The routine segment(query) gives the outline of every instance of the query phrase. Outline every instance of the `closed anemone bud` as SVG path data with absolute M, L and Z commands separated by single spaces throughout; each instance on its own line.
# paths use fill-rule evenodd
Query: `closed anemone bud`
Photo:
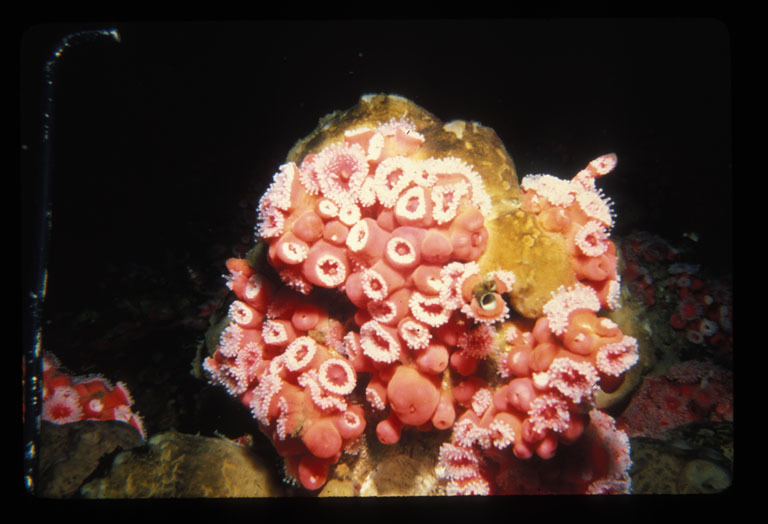
M 453 251 L 453 246 L 447 235 L 434 229 L 429 229 L 423 240 L 420 247 L 423 260 L 430 264 L 443 264 L 449 260 Z
M 305 242 L 311 243 L 317 240 L 322 236 L 323 230 L 323 221 L 316 213 L 309 211 L 305 213 L 294 222 L 292 226 L 292 232 L 299 238 Z
M 350 229 L 339 220 L 334 219 L 327 222 L 325 225 L 323 232 L 323 238 L 328 242 L 335 245 L 343 246 L 345 243 Z
M 310 304 L 299 305 L 293 313 L 291 319 L 294 328 L 301 331 L 308 331 L 316 326 L 319 322 L 324 313 L 321 309 Z
M 240 274 L 247 278 L 251 276 L 254 272 L 250 266 L 245 259 L 235 258 L 231 258 L 226 261 L 226 266 L 231 275 L 235 275 Z

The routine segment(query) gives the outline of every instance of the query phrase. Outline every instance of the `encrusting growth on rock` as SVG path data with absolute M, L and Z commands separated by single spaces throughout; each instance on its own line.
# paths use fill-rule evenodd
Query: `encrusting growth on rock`
M 518 188 L 514 167 L 497 136 L 478 124 L 445 124 L 408 101 L 391 95 L 365 96 L 354 109 L 325 117 L 317 131 L 295 145 L 259 202 L 256 235 L 267 247 L 265 268 L 238 258 L 227 261 L 227 285 L 236 297 L 216 348 L 203 364 L 211 383 L 219 384 L 249 408 L 286 463 L 286 471 L 310 491 L 323 487 L 332 466 L 370 430 L 381 443 L 396 445 L 405 430 L 447 431 L 438 462 L 449 495 L 527 492 L 622 492 L 628 490 L 628 440 L 607 415 L 591 408 L 592 393 L 599 387 L 616 387 L 637 358 L 636 342 L 598 312 L 619 306 L 615 249 L 608 235 L 614 219 L 610 202 L 595 188 L 595 179 L 614 169 L 615 155 L 600 156 L 568 182 L 548 175 L 528 175 Z M 595 460 L 543 477 L 522 474 L 576 448 Z

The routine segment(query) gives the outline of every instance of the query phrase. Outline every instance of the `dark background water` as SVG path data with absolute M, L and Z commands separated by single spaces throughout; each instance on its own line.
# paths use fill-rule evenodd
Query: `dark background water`
M 20 109 L 23 287 L 28 286 L 29 254 L 35 251 L 33 198 L 39 172 L 42 66 L 62 37 L 77 30 L 117 28 L 121 43 L 104 38 L 69 48 L 57 63 L 53 177 L 53 224 L 46 314 L 50 324 L 66 324 L 47 338 L 63 353 L 83 331 L 71 334 L 73 322 L 88 323 L 77 312 L 105 310 L 137 293 L 166 295 L 166 302 L 185 301 L 196 277 L 222 274 L 224 261 L 241 232 L 234 226 L 245 211 L 238 204 L 251 187 L 267 184 L 293 143 L 310 132 L 324 114 L 354 106 L 362 94 L 384 92 L 405 96 L 443 120 L 473 120 L 495 129 L 516 163 L 519 175 L 544 172 L 569 179 L 592 159 L 610 151 L 618 154 L 618 168 L 598 184 L 615 202 L 617 235 L 644 229 L 676 241 L 689 231 L 698 233 L 698 260 L 716 273 L 731 273 L 732 211 L 731 35 L 728 26 L 716 20 L 535 19 L 498 21 L 293 22 L 48 24 L 31 26 L 20 37 Z M 136 339 L 134 363 L 161 363 L 157 348 L 175 346 L 177 337 L 151 339 L 151 353 L 143 336 Z M 126 330 L 141 329 L 130 316 Z

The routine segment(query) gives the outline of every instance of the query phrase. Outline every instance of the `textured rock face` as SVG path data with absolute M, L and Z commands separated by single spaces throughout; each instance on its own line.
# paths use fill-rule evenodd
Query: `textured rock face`
M 458 157 L 474 167 L 481 176 L 493 203 L 492 214 L 484 220 L 489 234 L 486 251 L 478 262 L 483 273 L 499 269 L 511 270 L 517 278 L 514 291 L 511 295 L 514 308 L 525 317 L 535 318 L 541 315 L 541 307 L 561 285 L 570 286 L 576 281 L 562 238 L 540 229 L 534 216 L 521 209 L 521 193 L 514 164 L 500 139 L 493 130 L 478 123 L 458 120 L 446 123 L 407 99 L 391 95 L 366 95 L 355 107 L 343 112 L 338 111 L 325 116 L 311 134 L 297 142 L 288 154 L 287 160 L 298 164 L 307 154 L 314 153 L 342 138 L 344 131 L 352 127 L 372 126 L 392 119 L 409 118 L 425 138 L 425 144 L 414 156 L 415 160 L 433 157 Z
M 39 492 L 40 496 L 54 498 L 65 498 L 73 496 L 84 482 L 97 468 L 102 457 L 119 449 L 130 449 L 143 445 L 143 440 L 137 430 L 128 424 L 117 421 L 82 421 L 60 425 L 44 422 L 41 429 L 40 454 L 40 469 Z
M 82 487 L 81 494 L 87 498 L 186 498 L 209 497 L 269 497 L 282 495 L 282 489 L 260 458 L 242 446 L 220 439 L 169 432 L 156 435 L 149 440 L 148 448 L 121 453 L 117 456 L 107 477 L 93 480 Z
M 725 422 L 703 422 L 683 425 L 663 435 L 664 439 L 658 439 L 639 437 L 632 439 L 632 456 L 634 464 L 631 472 L 634 494 L 709 494 L 724 492 L 733 484 L 733 425 Z

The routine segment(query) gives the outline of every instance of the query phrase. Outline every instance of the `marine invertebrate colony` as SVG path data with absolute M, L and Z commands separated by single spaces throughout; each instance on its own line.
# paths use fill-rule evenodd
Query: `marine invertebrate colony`
M 532 284 L 501 257 L 491 224 L 507 210 L 495 198 L 518 190 L 516 178 L 495 179 L 444 143 L 463 135 L 466 128 L 437 125 L 433 116 L 411 119 L 407 115 L 427 113 L 418 108 L 381 119 L 380 107 L 397 108 L 408 101 L 382 96 L 364 98 L 360 105 L 372 113 L 362 120 L 351 113 L 337 119 L 333 134 L 325 127 L 301 148 L 300 157 L 281 166 L 258 204 L 257 239 L 266 246 L 266 268 L 246 259 L 229 259 L 227 284 L 236 297 L 215 349 L 202 365 L 210 378 L 247 406 L 286 462 L 286 470 L 310 491 L 323 486 L 330 468 L 368 432 L 384 444 L 396 444 L 408 429 L 446 432 L 439 463 L 449 494 L 482 494 L 526 491 L 611 492 L 628 490 L 628 440 L 607 415 L 591 408 L 593 390 L 617 387 L 624 372 L 637 360 L 637 343 L 598 311 L 618 306 L 617 254 L 608 234 L 613 220 L 609 201 L 595 188 L 595 179 L 613 170 L 617 157 L 608 154 L 595 160 L 568 182 L 543 174 L 524 177 L 515 216 L 526 218 L 528 231 L 560 248 L 570 267 L 533 319 L 514 313 L 513 299 L 524 296 Z M 586 453 L 592 462 L 566 468 L 544 480 L 525 472 L 558 455 L 560 442 Z
M 114 384 L 100 375 L 74 376 L 64 371 L 56 357 L 51 353 L 43 353 L 43 403 L 42 416 L 43 420 L 57 424 L 65 424 L 85 420 L 116 420 L 131 424 L 145 439 L 146 435 L 142 419 L 132 408 L 134 402 L 126 385 L 120 381 Z

